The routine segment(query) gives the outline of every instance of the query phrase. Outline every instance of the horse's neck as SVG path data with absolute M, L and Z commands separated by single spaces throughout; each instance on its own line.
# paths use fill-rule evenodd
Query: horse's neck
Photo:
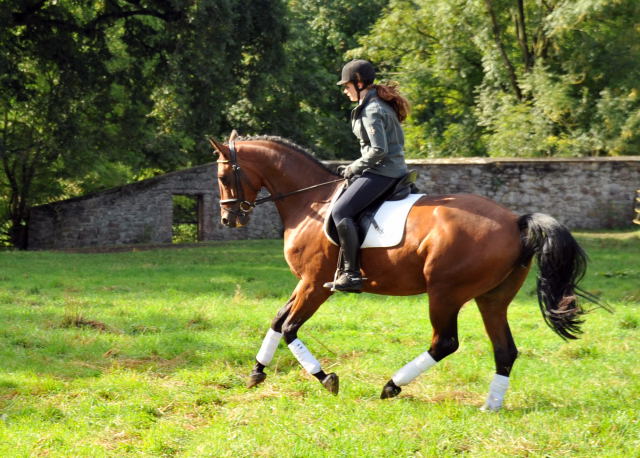
M 254 148 L 252 152 L 251 166 L 256 167 L 255 172 L 262 177 L 264 186 L 272 196 L 288 194 L 301 189 L 334 180 L 338 178 L 326 170 L 314 161 L 303 154 L 286 150 L 276 150 L 268 148 Z M 276 206 L 284 224 L 285 230 L 295 227 L 308 216 L 316 213 L 321 207 L 328 205 L 328 201 L 336 190 L 338 183 L 334 183 L 291 195 L 276 201 Z

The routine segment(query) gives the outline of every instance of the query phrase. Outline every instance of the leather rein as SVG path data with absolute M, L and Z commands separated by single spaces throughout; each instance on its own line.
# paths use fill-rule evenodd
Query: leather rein
M 243 214 L 251 213 L 256 206 L 268 202 L 274 202 L 296 194 L 308 191 L 316 188 L 335 183 L 340 182 L 345 180 L 345 178 L 341 178 L 321 183 L 286 193 L 281 193 L 264 197 L 251 202 L 245 199 L 244 194 L 244 190 L 241 184 L 242 178 L 242 172 L 237 160 L 237 152 L 235 146 L 235 142 L 231 141 L 229 144 L 230 155 L 228 160 L 218 160 L 217 163 L 230 163 L 234 174 L 234 184 L 235 198 L 225 199 L 220 200 L 220 205 L 239 203 L 238 208 Z M 236 212 L 229 210 L 232 214 Z

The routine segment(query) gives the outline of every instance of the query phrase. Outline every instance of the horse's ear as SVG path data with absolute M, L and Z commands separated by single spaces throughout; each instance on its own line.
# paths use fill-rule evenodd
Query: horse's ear
M 233 129 L 228 140 L 228 144 L 229 143 L 233 141 L 237 138 L 239 134 L 238 134 L 237 130 Z
M 208 138 L 208 139 L 215 152 L 219 154 L 222 157 L 226 157 L 225 151 L 224 150 L 224 146 L 211 137 Z

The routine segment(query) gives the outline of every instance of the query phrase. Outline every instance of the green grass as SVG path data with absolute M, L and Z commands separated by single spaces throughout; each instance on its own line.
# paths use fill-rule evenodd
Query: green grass
M 430 336 L 426 297 L 395 298 L 366 295 L 334 295 L 299 333 L 326 371 L 336 371 L 341 378 L 341 393 L 335 398 L 303 371 L 282 343 L 262 386 L 248 391 L 243 383 L 273 315 L 285 303 L 296 282 L 282 258 L 282 241 L 248 241 L 206 244 L 202 247 L 104 254 L 33 252 L 2 252 L 0 256 L 0 456 L 459 456 L 638 456 L 640 444 L 640 232 L 630 232 L 577 234 L 592 260 L 583 287 L 598 294 L 616 309 L 613 315 L 599 309 L 587 316 L 582 339 L 566 344 L 544 324 L 535 299 L 532 274 L 509 310 L 511 327 L 521 354 L 514 368 L 504 410 L 497 414 L 479 412 L 494 371 L 491 349 L 475 305 L 465 306 L 460 317 L 461 349 L 408 386 L 397 399 L 378 400 L 382 386 L 396 370 L 427 348 Z

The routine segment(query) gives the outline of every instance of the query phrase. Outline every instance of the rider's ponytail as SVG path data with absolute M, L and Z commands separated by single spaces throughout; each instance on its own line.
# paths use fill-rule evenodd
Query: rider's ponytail
M 404 121 L 408 115 L 410 110 L 410 105 L 407 99 L 399 92 L 397 83 L 393 82 L 385 85 L 379 84 L 373 85 L 377 92 L 378 97 L 389 103 L 396 113 L 400 122 Z

